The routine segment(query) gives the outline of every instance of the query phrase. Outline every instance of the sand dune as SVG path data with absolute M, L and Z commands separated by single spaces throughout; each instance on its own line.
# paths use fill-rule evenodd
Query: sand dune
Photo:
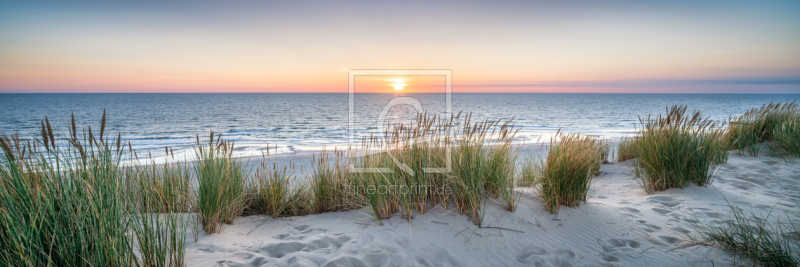
M 673 189 L 649 195 L 639 186 L 630 161 L 603 165 L 599 176 L 595 178 L 588 202 L 578 208 L 562 208 L 557 215 L 548 214 L 534 190 L 527 188 L 520 189 L 525 195 L 515 213 L 507 212 L 491 201 L 487 205 L 483 228 L 479 228 L 457 212 L 438 207 L 425 214 L 419 214 L 410 222 L 398 216 L 385 220 L 381 226 L 362 210 L 328 213 L 298 217 L 273 219 L 266 216 L 239 217 L 232 225 L 226 225 L 221 234 L 201 235 L 198 242 L 188 241 L 186 258 L 189 266 L 720 266 L 731 265 L 732 257 L 717 248 L 693 244 L 687 237 L 693 222 L 713 223 L 725 220 L 729 207 L 726 199 L 741 207 L 767 211 L 779 202 L 793 218 L 800 218 L 800 189 L 800 162 L 786 163 L 770 157 L 748 157 L 731 154 L 729 162 L 718 169 L 716 181 L 707 187 L 692 186 L 682 189 Z

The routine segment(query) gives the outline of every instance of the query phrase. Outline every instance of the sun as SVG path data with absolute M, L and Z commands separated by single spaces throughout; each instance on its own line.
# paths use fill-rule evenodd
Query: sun
M 393 82 L 390 84 L 396 92 L 397 91 L 402 91 L 407 84 L 404 82 L 408 80 L 406 79 L 390 79 L 389 81 Z

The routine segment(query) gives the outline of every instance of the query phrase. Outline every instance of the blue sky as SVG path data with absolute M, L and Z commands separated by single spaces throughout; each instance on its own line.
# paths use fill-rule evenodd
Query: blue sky
M 647 92 L 758 93 L 800 93 L 800 2 L 796 1 L 358 1 L 238 1 L 223 3 L 195 1 L 175 2 L 136 1 L 107 3 L 79 2 L 3 2 L 0 6 L 0 92 L 347 92 L 347 69 L 453 69 L 454 92 Z

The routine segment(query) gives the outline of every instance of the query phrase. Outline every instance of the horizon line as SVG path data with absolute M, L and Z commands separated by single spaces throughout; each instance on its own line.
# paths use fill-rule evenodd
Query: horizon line
M 673 93 L 667 92 L 454 92 L 450 94 L 693 94 L 697 95 L 706 94 L 729 95 L 745 95 L 749 94 L 756 95 L 800 95 L 800 92 L 792 93 L 781 93 L 767 92 L 763 93 L 753 92 L 699 92 L 695 93 L 685 92 L 677 92 Z M 350 94 L 347 92 L 0 92 L 0 94 Z M 382 92 L 357 92 L 354 94 L 447 94 L 443 92 L 418 92 L 404 93 Z

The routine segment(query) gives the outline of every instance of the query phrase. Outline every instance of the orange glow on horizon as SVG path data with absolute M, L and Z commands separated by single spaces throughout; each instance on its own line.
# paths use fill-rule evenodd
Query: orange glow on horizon
M 446 91 L 445 76 L 356 76 L 354 90 L 357 93 L 443 93 Z
M 393 82 L 390 84 L 395 91 L 403 91 L 404 87 L 408 85 L 405 82 L 408 80 L 406 79 L 391 79 L 389 80 Z

